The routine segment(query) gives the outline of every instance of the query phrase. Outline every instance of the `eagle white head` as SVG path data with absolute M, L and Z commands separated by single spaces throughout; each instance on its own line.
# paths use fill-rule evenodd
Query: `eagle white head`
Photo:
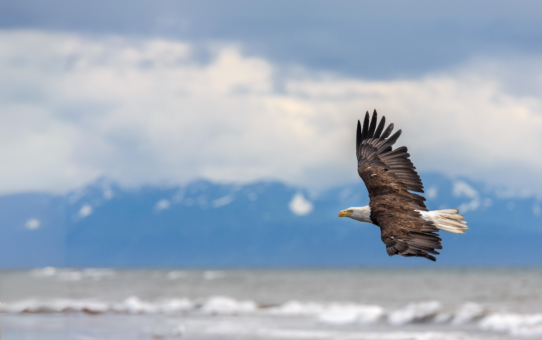
M 370 218 L 371 210 L 369 206 L 365 206 L 363 207 L 353 207 L 340 211 L 338 217 L 348 217 L 355 220 L 362 222 L 373 223 Z

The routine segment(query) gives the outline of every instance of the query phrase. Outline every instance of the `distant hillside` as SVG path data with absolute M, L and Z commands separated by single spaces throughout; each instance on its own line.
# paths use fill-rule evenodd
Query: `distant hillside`
M 198 181 L 183 187 L 146 187 L 135 190 L 128 190 L 103 180 L 64 196 L 41 194 L 23 194 L 0 197 L 0 268 L 52 266 L 151 267 L 291 266 L 434 265 L 427 260 L 387 256 L 377 227 L 337 217 L 339 211 L 348 207 L 365 205 L 369 202 L 363 182 L 316 193 L 275 182 L 261 182 L 245 185 L 229 185 Z M 452 180 L 436 174 L 423 175 L 429 209 L 460 207 L 471 227 L 466 235 L 444 234 L 443 249 L 436 265 L 519 265 L 542 264 L 542 248 L 539 244 L 542 237 L 541 203 L 534 198 L 505 198 L 479 184 L 461 180 Z

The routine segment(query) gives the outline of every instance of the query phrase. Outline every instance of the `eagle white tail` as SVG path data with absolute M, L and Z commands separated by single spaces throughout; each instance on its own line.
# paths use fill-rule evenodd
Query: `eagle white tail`
M 423 219 L 428 221 L 432 221 L 438 229 L 458 234 L 464 234 L 466 229 L 468 230 L 467 222 L 462 220 L 465 217 L 459 214 L 459 210 L 455 209 L 443 209 L 445 210 L 425 211 L 419 211 Z

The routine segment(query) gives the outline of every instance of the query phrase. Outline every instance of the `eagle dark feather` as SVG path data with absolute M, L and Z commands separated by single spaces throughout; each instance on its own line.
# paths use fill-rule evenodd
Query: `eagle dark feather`
M 378 124 L 377 113 L 375 109 L 371 119 L 367 111 L 363 125 L 358 120 L 356 139 L 356 151 L 358 162 L 358 173 L 365 183 L 369 193 L 371 214 L 370 218 L 374 224 L 380 227 L 382 240 L 386 246 L 387 253 L 391 256 L 397 254 L 409 257 L 413 256 L 426 258 L 435 262 L 435 255 L 440 254 L 434 249 L 442 249 L 441 240 L 437 233 L 438 229 L 432 222 L 423 220 L 419 211 L 428 211 L 425 204 L 425 198 L 413 192 L 423 193 L 423 184 L 410 159 L 407 147 L 400 147 L 394 150 L 393 146 L 401 134 L 401 129 L 391 135 L 394 127 L 392 123 L 385 129 L 385 116 Z

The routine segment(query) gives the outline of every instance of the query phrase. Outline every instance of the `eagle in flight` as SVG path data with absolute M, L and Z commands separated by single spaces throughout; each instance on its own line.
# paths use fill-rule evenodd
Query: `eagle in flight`
M 391 124 L 385 129 L 385 116 L 381 119 L 377 127 L 377 113 L 375 109 L 371 120 L 366 112 L 363 128 L 358 120 L 356 140 L 356 154 L 358 162 L 358 173 L 366 185 L 370 200 L 369 205 L 364 207 L 352 207 L 340 212 L 338 217 L 347 217 L 362 222 L 371 223 L 381 228 L 381 238 L 386 247 L 389 257 L 397 254 L 407 257 L 423 257 L 436 262 L 434 255 L 440 254 L 436 249 L 442 249 L 441 240 L 438 234 L 440 230 L 463 235 L 468 228 L 467 223 L 457 209 L 450 209 L 429 211 L 424 203 L 425 198 L 414 192 L 423 193 L 423 184 L 410 159 L 408 151 L 404 146 L 394 149 L 393 146 L 401 134 L 401 129 L 391 135 L 395 125 Z

